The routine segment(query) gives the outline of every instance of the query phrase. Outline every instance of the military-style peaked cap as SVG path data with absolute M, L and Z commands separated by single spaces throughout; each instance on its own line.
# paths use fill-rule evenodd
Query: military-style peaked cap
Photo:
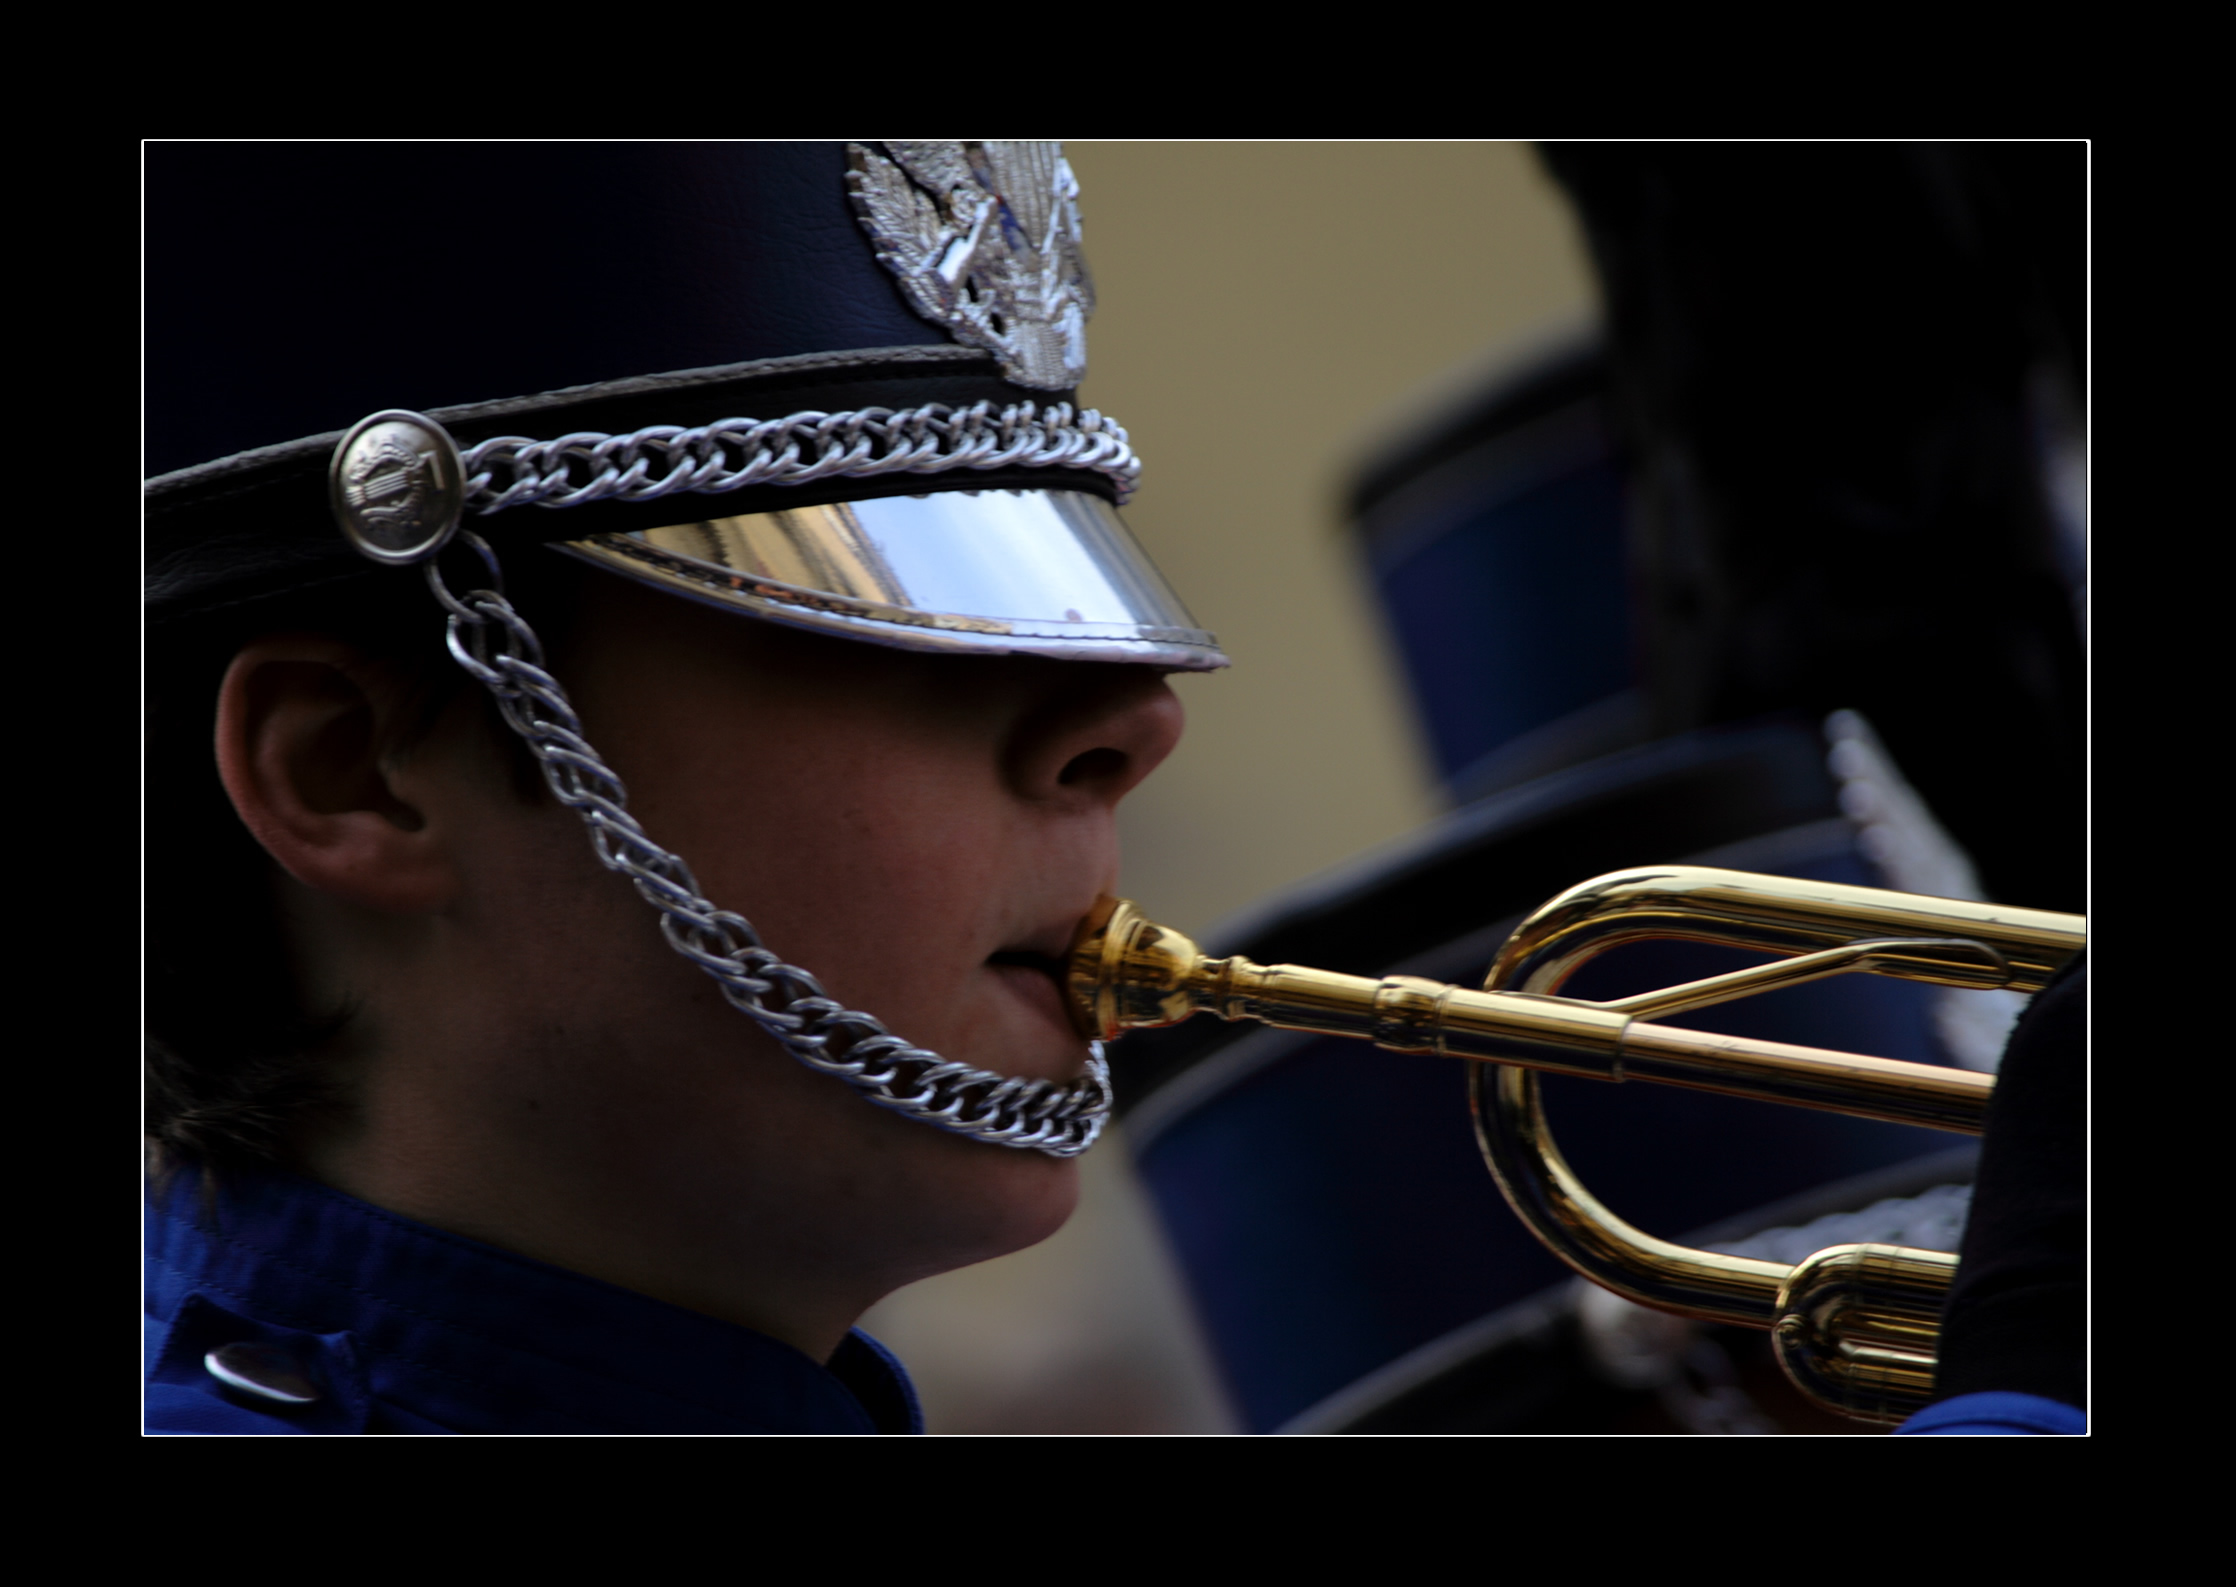
M 146 155 L 148 611 L 160 625 L 344 580 L 400 576 L 364 559 L 336 525 L 336 511 L 407 512 L 423 483 L 363 419 L 390 411 L 448 437 L 460 455 L 463 522 L 498 549 L 541 543 L 673 592 L 759 617 L 903 648 L 1026 653 L 1210 669 L 1226 660 L 1165 584 L 1116 515 L 1139 470 L 1122 428 L 1075 405 L 1093 293 L 1081 256 L 1075 184 L 1055 145 L 1014 143 L 153 144 Z

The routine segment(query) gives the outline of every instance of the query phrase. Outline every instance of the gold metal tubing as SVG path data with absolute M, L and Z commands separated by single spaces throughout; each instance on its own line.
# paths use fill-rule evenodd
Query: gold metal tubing
M 1839 1245 L 1817 1252 L 1793 1268 L 1779 1287 L 1772 1348 L 1790 1380 L 1818 1402 L 1866 1421 L 1897 1422 L 1930 1400 L 1934 1381 L 1940 1309 L 1958 1266 L 1954 1256 L 1884 1245 Z
M 1762 1271 L 1736 1269 L 1733 1257 L 1679 1247 L 1629 1226 L 1584 1191 L 1551 1139 L 1535 1075 L 1478 1066 L 1469 1076 L 1470 1097 L 1485 1158 L 1515 1213 L 1571 1268 L 1637 1302 L 1696 1318 L 1773 1328 L 1774 1350 L 1790 1382 L 1823 1407 L 1864 1421 L 1896 1422 L 1924 1406 L 1932 1394 L 1940 1308 L 1957 1265 L 1948 1254 L 1889 1247 L 1833 1247 L 1792 1268 L 1755 1263 L 1780 1275 L 1765 1298 Z M 1808 977 L 1843 949 L 1856 953 L 1859 968 L 1947 985 L 2037 990 L 2086 943 L 2080 917 L 1693 867 L 1621 872 L 1582 884 L 1542 906 L 1511 934 L 1485 984 L 1549 994 L 1588 959 L 1630 941 L 1673 937 L 1787 954 L 1785 983 Z M 1807 1084 L 1832 1086 L 1843 1096 L 1875 1092 L 1918 1107 L 1909 1121 L 1977 1133 L 1993 1082 L 1960 1070 L 1932 1070 L 1940 1085 L 1886 1060 L 1857 1057 L 1843 1083 L 1814 1060 L 1802 1070 Z M 1701 1006 L 1715 990 L 1778 982 L 1774 966 L 1622 1001 L 1621 1007 Z M 1686 1033 L 1635 1025 L 1626 1048 L 1626 1072 L 1648 1079 L 1648 1051 Z M 1732 1058 L 1765 1045 L 1710 1039 L 1718 1090 Z
M 1962 1133 L 1980 1134 L 1993 1087 L 1993 1077 L 1974 1072 L 1636 1022 L 1626 1028 L 1621 1044 L 1620 1077 Z
M 1982 984 L 1999 985 L 2011 975 L 2008 962 L 1992 948 L 1970 939 L 1885 939 L 1851 943 L 1786 960 L 1607 1002 L 1601 1005 L 1642 1019 L 1682 1012 L 1857 970 L 1899 975 L 1906 969 L 1925 968 L 1929 962 L 1936 969 L 1955 964 L 1976 966 L 1985 978 Z
M 1854 945 L 1610 1005 L 1513 992 L 1468 990 L 1413 977 L 1368 978 L 1289 965 L 1260 966 L 1243 957 L 1207 958 L 1187 936 L 1148 921 L 1131 903 L 1107 899 L 1084 925 L 1068 962 L 1071 1003 L 1085 1035 L 1106 1040 L 1129 1028 L 1169 1024 L 1197 1012 L 1370 1041 L 1388 1050 L 1468 1058 L 1608 1081 L 1637 1079 L 1890 1121 L 1977 1133 L 1993 1081 L 1964 1071 L 1642 1023 L 1627 1011 L 1635 1006 L 1694 1007 L 1797 981 L 1867 964 L 1921 962 L 1928 946 L 1968 973 L 1988 973 L 1992 952 L 1970 941 Z
M 1869 966 L 1880 973 L 1950 985 L 2037 991 L 2080 949 L 2085 923 L 2077 916 L 1962 900 L 1941 899 L 1848 885 L 1687 866 L 1663 866 L 1612 873 L 1572 887 L 1532 913 L 1504 944 L 1485 985 L 1553 993 L 1581 963 L 1624 943 L 1661 937 L 1713 942 L 1780 955 L 1806 954 L 1875 940 L 1906 939 L 1925 950 L 1928 939 L 1959 939 L 1993 951 L 1993 956 L 1923 954 L 1915 961 Z
M 1413 977 L 1368 978 L 1290 965 L 1260 966 L 1243 957 L 1209 958 L 1185 935 L 1150 922 L 1129 902 L 1105 899 L 1084 924 L 1068 958 L 1067 984 L 1073 1013 L 1084 1035 L 1106 1040 L 1130 1028 L 1171 1024 L 1198 1012 L 1368 1040 L 1391 1050 L 1494 1059 L 1606 1079 L 1614 1078 L 1627 1015 L 1572 1001 L 1480 993 Z
M 1777 1296 L 1789 1270 L 1784 1264 L 1694 1250 L 1644 1233 L 1613 1214 L 1582 1185 L 1552 1139 L 1540 1100 L 1538 1075 L 1522 1069 L 1484 1064 L 1471 1067 L 1469 1086 L 1480 1138 L 1492 1175 L 1517 1215 L 1554 1253 L 1583 1276 L 1638 1303 L 1710 1321 L 1769 1329 L 1778 1317 Z
M 1400 975 L 1377 979 L 1237 958 L 1208 959 L 1189 938 L 1148 921 L 1132 904 L 1106 899 L 1082 926 L 1066 966 L 1069 1001 L 1082 1034 L 1104 1040 L 1130 1028 L 1174 1023 L 1198 1011 L 1366 1040 L 1390 1050 L 1470 1058 L 1469 1093 L 1486 1162 L 1512 1208 L 1549 1248 L 1584 1276 L 1641 1304 L 1707 1320 L 1773 1329 L 1779 1359 L 1795 1385 L 1825 1407 L 1870 1421 L 1901 1420 L 1930 1397 L 1940 1308 L 1956 1266 L 1948 1254 L 1879 1246 L 1831 1247 L 1795 1267 L 1688 1249 L 1631 1227 L 1591 1196 L 1563 1159 L 1545 1121 L 1538 1071 L 1666 1084 L 1965 1133 L 1980 1132 L 1994 1081 L 1969 1071 L 1674 1028 L 1647 1020 L 1856 969 L 1955 987 L 2038 991 L 2086 943 L 2081 917 L 1698 867 L 1668 866 L 1613 873 L 1569 889 L 1532 914 L 1507 940 L 1479 992 Z M 1589 959 L 1627 943 L 1658 938 L 1700 941 L 1781 956 L 1779 962 L 1601 1004 L 1553 995 Z

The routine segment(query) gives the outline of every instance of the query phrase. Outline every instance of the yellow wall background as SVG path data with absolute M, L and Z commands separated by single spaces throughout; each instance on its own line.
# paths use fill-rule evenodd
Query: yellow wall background
M 1085 246 L 1099 292 L 1082 399 L 1126 424 L 1144 461 L 1143 486 L 1125 516 L 1168 577 L 1235 660 L 1229 672 L 1179 679 L 1191 726 L 1175 758 L 1130 799 L 1124 813 L 1128 889 L 1155 917 L 1192 932 L 1278 888 L 1415 827 L 1435 810 L 1423 748 L 1375 611 L 1340 525 L 1341 483 L 1367 446 L 1501 350 L 1591 314 L 1596 295 L 1572 213 L 1527 146 L 1508 143 L 1072 143 L 1066 149 L 1081 184 Z
M 1183 746 L 1122 808 L 1126 891 L 1163 922 L 1199 934 L 1222 916 L 1416 826 L 1437 808 L 1413 713 L 1340 521 L 1342 482 L 1365 450 L 1520 346 L 1591 317 L 1596 295 L 1573 216 L 1527 146 L 1505 143 L 1087 143 L 1066 145 L 1081 185 L 1085 249 L 1099 289 L 1082 399 L 1126 424 L 1145 463 L 1144 484 L 1125 517 L 1202 622 L 1222 637 L 1234 668 L 1175 680 L 1191 716 Z M 1043 1246 L 901 1290 L 864 1320 L 910 1364 L 934 1432 L 1216 1432 L 1233 1422 L 1118 1131 L 1085 1159 L 1081 1212 Z

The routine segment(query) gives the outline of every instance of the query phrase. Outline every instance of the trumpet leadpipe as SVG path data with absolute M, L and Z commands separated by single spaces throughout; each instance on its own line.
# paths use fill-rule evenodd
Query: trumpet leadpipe
M 1991 1077 L 1966 1071 L 1652 1024 L 1622 1006 L 1527 993 L 1473 990 L 1410 976 L 1365 977 L 1293 965 L 1259 965 L 1241 956 L 1210 957 L 1185 935 L 1150 921 L 1130 902 L 1106 899 L 1084 923 L 1067 960 L 1067 993 L 1078 1028 L 1091 1039 L 1110 1039 L 1128 1029 L 1172 1024 L 1198 1013 L 1364 1040 L 1386 1050 L 1440 1055 L 1612 1082 L 1638 1080 L 1965 1133 L 1979 1133 L 1992 1087 Z M 1792 965 L 1738 973 L 1731 995 L 1835 972 L 1827 964 L 1793 961 Z M 1655 996 L 1655 1006 L 1672 1010 L 1720 1000 L 1699 985 Z M 1808 957 L 1854 968 L 1882 945 L 1867 943 Z M 1959 961 L 1978 944 L 1942 944 Z

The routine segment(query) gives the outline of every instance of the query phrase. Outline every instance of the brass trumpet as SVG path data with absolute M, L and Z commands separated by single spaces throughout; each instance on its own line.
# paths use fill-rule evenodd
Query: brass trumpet
M 1475 1059 L 1468 1081 L 1477 1135 L 1492 1174 L 1515 1213 L 1576 1272 L 1636 1303 L 1689 1317 L 1772 1330 L 1777 1360 L 1801 1393 L 1830 1410 L 1859 1420 L 1897 1423 L 1931 1396 L 1941 1308 L 1957 1267 L 1954 1255 L 1895 1246 L 1840 1244 L 1794 1266 L 1691 1249 L 1648 1235 L 1617 1218 L 1578 1182 L 1548 1132 L 1537 1080 L 1539 1070 L 1611 1082 L 1648 1081 L 1963 1133 L 1981 1132 L 1994 1079 L 1968 1071 L 1674 1028 L 1652 1019 L 1842 973 L 1864 971 L 1949 986 L 2037 991 L 2085 945 L 2082 917 L 1709 868 L 1673 866 L 1620 871 L 1577 885 L 1538 908 L 1507 939 L 1478 992 L 1410 976 L 1366 977 L 1205 955 L 1186 936 L 1148 921 L 1132 903 L 1106 898 L 1082 925 L 1065 966 L 1072 1013 L 1091 1040 L 1178 1021 L 1200 1012 L 1371 1041 L 1388 1050 Z M 1585 962 L 1624 943 L 1659 937 L 1706 942 L 1784 956 L 1773 963 L 1598 1004 L 1552 995 Z

